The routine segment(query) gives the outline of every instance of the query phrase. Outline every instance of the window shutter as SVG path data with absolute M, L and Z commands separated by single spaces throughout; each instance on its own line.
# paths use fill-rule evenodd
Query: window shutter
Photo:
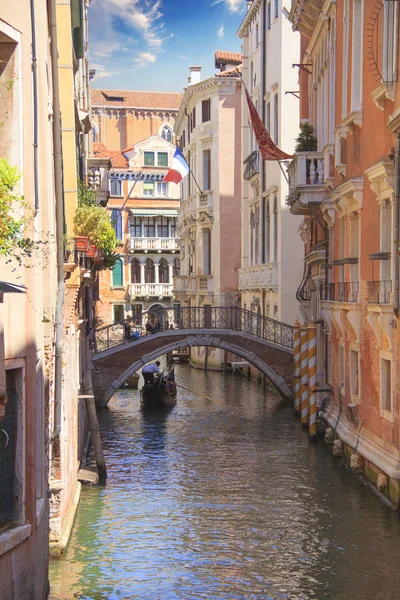
M 158 166 L 165 167 L 169 166 L 168 165 L 168 153 L 166 152 L 159 152 L 158 155 Z
M 118 258 L 115 264 L 112 269 L 112 283 L 113 287 L 122 287 L 123 285 L 123 265 L 121 260 L 119 259 Z
M 202 103 L 202 122 L 206 122 L 210 120 L 210 99 L 206 100 L 203 100 Z
M 154 152 L 144 152 L 144 166 L 154 166 Z

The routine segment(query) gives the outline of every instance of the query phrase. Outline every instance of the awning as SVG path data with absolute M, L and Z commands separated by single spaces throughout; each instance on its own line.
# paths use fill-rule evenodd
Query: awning
M 177 217 L 179 212 L 175 209 L 130 209 L 130 212 L 135 216 L 145 217 L 156 216 L 164 216 Z
M 22 285 L 18 285 L 9 283 L 4 281 L 0 281 L 0 293 L 26 293 L 26 286 Z

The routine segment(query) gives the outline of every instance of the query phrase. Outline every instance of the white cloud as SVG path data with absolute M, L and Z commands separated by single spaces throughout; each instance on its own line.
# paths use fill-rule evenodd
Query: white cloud
M 219 38 L 223 38 L 224 36 L 224 25 L 221 25 L 217 32 L 217 34 Z
M 174 36 L 165 31 L 162 19 L 163 15 L 160 9 L 162 4 L 161 0 L 92 0 L 89 10 L 89 22 L 91 37 L 96 45 L 101 47 L 96 48 L 99 52 L 110 53 L 109 46 L 113 47 L 117 42 L 120 47 L 127 46 L 127 42 L 137 43 L 138 37 L 157 50 L 161 50 L 164 42 Z
M 102 65 L 98 63 L 90 63 L 90 67 L 95 69 L 96 73 L 95 78 L 97 79 L 101 79 L 113 76 L 114 75 L 120 75 L 121 73 L 117 71 L 112 71 Z
M 141 52 L 137 57 L 133 59 L 134 63 L 136 63 L 136 66 L 141 67 L 147 66 L 147 65 L 155 63 L 157 59 L 156 55 L 149 52 Z
M 95 74 L 96 79 L 101 79 L 105 78 L 110 77 L 114 74 L 113 73 L 108 71 L 97 71 L 96 69 L 96 76 Z
M 243 4 L 243 0 L 214 0 L 214 2 L 212 2 L 211 6 L 213 6 L 217 4 L 224 3 L 231 12 L 238 12 L 241 8 Z

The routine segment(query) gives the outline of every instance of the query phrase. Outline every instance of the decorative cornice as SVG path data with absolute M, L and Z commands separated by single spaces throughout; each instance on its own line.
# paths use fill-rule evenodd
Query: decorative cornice
M 400 127 L 400 108 L 397 108 L 390 116 L 387 125 L 392 134 L 396 134 L 399 131 Z
M 387 159 L 377 163 L 365 171 L 366 176 L 367 176 L 372 190 L 380 201 L 386 199 L 388 195 L 394 194 L 395 178 L 394 166 L 393 161 Z
M 251 6 L 243 20 L 237 32 L 238 37 L 242 38 L 248 35 L 248 29 L 254 17 L 258 11 L 262 3 L 262 0 L 254 0 Z

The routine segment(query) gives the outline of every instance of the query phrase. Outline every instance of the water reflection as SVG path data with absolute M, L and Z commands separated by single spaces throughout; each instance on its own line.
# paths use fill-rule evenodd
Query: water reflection
M 186 366 L 177 366 L 177 379 L 188 388 L 198 391 L 202 396 L 180 390 L 177 406 L 168 414 L 144 414 L 140 411 L 138 395 L 129 391 L 120 392 L 100 418 L 109 475 L 105 488 L 84 489 L 71 542 L 64 560 L 51 566 L 52 593 L 62 599 L 83 598 L 93 600 L 125 598 L 145 600 L 251 599 L 332 600 L 376 599 L 397 600 L 400 581 L 397 558 L 400 553 L 400 531 L 398 515 L 385 505 L 334 458 L 324 444 L 309 445 L 307 437 L 294 421 L 291 408 L 275 395 L 264 395 L 261 387 L 246 380 L 192 370 Z

